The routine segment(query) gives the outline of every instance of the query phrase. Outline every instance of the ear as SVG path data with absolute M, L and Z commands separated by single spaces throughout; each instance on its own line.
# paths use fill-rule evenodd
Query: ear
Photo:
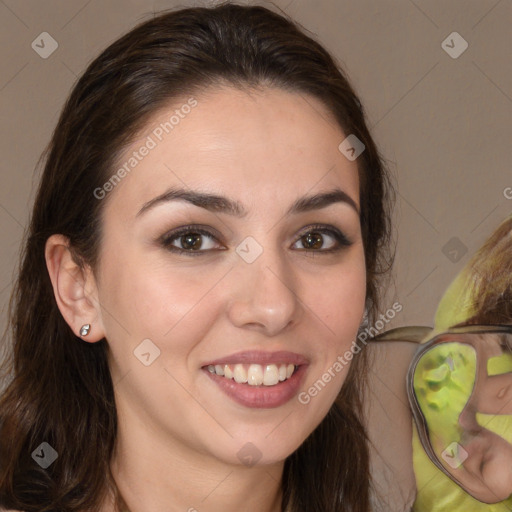
M 96 281 L 91 268 L 87 265 L 83 267 L 76 263 L 69 248 L 69 240 L 62 235 L 56 234 L 48 238 L 45 248 L 45 257 L 47 267 L 52 284 L 57 304 L 63 317 L 74 333 L 85 341 L 90 342 L 96 342 L 104 338 L 105 334 L 98 297 Z M 80 328 L 89 323 L 91 327 L 88 335 L 80 336 Z

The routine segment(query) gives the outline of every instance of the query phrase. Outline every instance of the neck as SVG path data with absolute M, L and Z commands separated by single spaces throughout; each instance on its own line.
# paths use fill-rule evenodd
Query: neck
M 227 512 L 253 511 L 266 512 L 280 512 L 282 496 L 281 482 L 284 462 L 270 465 L 250 467 L 226 463 L 182 445 L 160 433 L 146 429 L 137 421 L 119 421 L 115 452 L 111 462 L 111 468 L 116 486 L 124 504 L 118 509 L 112 501 L 103 510 L 111 512 L 157 512 L 165 511 L 196 512 L 212 512 L 220 510 Z M 126 425 L 131 425 L 131 430 L 127 432 Z

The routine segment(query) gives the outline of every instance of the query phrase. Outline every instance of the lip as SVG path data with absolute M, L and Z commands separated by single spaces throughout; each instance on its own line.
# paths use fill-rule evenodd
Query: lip
M 246 351 L 206 363 L 202 369 L 213 382 L 230 398 L 240 405 L 251 408 L 275 408 L 283 405 L 288 402 L 298 393 L 305 376 L 309 362 L 306 358 L 298 354 L 284 351 L 276 352 Z M 208 371 L 207 367 L 211 365 L 234 364 L 243 364 L 252 363 L 264 365 L 269 364 L 279 364 L 288 363 L 293 364 L 297 367 L 293 375 L 288 379 L 273 386 L 252 386 L 245 383 L 238 383 L 233 380 L 222 377 Z
M 245 351 L 211 361 L 209 361 L 202 365 L 203 368 L 210 365 L 241 364 L 248 364 L 253 363 L 262 365 L 269 364 L 281 364 L 290 363 L 298 366 L 310 364 L 307 358 L 296 353 L 285 351 L 270 352 L 258 351 Z
M 214 374 L 203 368 L 203 370 L 219 387 L 226 395 L 239 404 L 251 408 L 275 408 L 283 405 L 291 400 L 297 393 L 300 388 L 308 365 L 300 365 L 290 378 L 273 386 L 252 386 L 245 383 L 237 383 L 233 380 Z

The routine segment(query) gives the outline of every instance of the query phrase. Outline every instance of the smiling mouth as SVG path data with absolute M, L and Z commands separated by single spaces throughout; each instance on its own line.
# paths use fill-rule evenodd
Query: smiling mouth
M 250 386 L 274 386 L 289 379 L 299 367 L 291 363 L 273 364 L 262 365 L 253 363 L 253 364 L 224 364 L 209 365 L 205 368 L 209 372 L 228 380 L 233 380 L 239 384 L 247 384 Z

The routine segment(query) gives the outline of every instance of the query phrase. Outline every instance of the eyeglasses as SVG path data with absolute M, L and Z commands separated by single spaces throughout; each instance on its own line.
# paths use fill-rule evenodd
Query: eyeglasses
M 457 479 L 457 468 L 473 462 L 475 457 L 481 457 L 484 444 L 480 441 L 478 451 L 474 447 L 478 436 L 492 432 L 512 445 L 512 325 L 472 325 L 452 329 L 436 335 L 421 346 L 411 362 L 407 377 L 407 391 L 419 437 L 427 455 L 440 470 L 465 489 L 464 483 Z

